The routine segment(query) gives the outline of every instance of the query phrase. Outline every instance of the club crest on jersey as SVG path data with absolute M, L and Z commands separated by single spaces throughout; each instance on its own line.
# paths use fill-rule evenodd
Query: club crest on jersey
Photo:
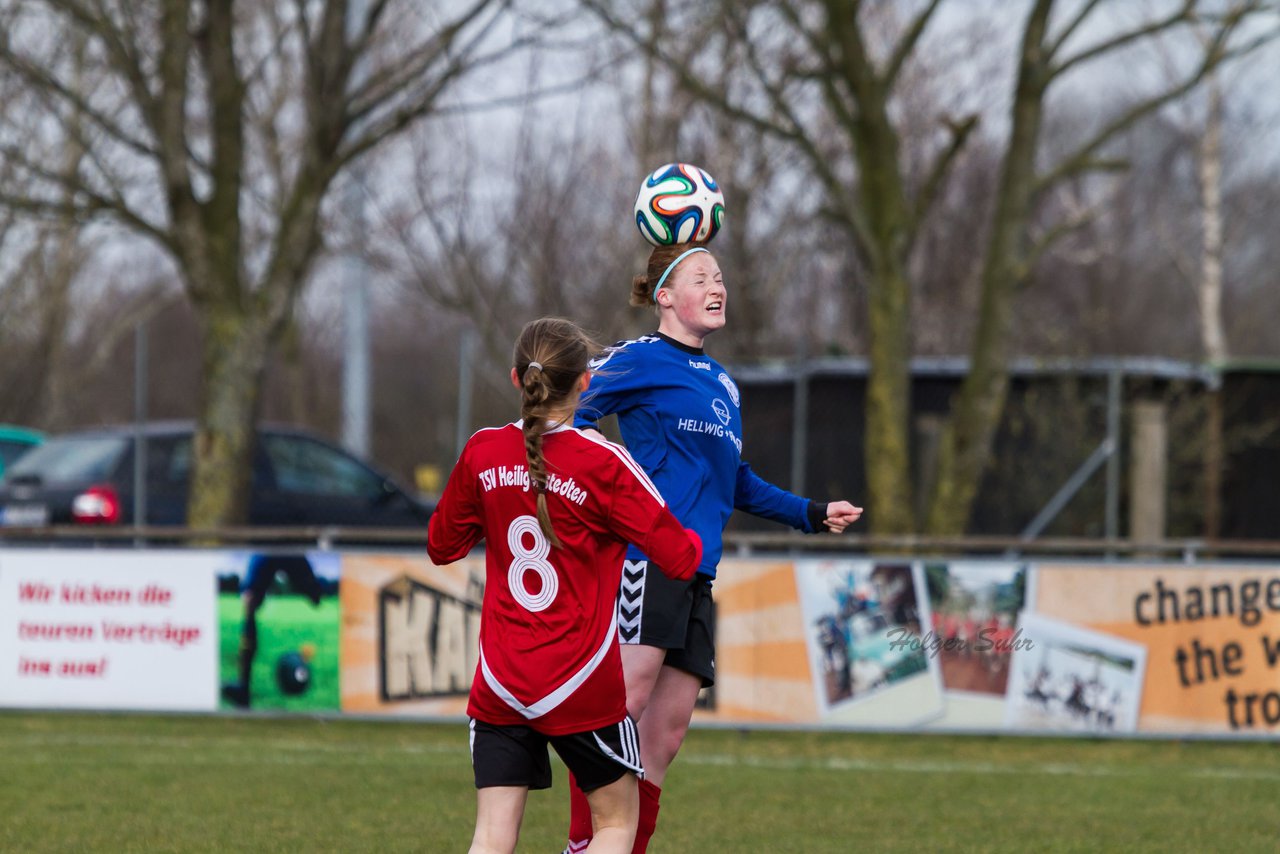
M 724 401 L 717 398 L 712 401 L 712 408 L 718 418 L 722 424 L 727 426 L 731 419 L 731 413 Z
M 720 372 L 718 379 L 727 391 L 735 407 L 740 407 L 740 401 L 738 388 L 732 378 L 726 372 Z

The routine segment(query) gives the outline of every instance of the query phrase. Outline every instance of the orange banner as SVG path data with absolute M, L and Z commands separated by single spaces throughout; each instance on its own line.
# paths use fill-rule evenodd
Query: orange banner
M 384 555 L 348 555 L 343 558 L 341 597 L 341 708 L 346 712 L 433 716 L 464 715 L 477 660 L 480 610 L 484 579 L 483 557 L 474 557 L 440 568 L 425 558 Z
M 1274 732 L 1280 723 L 1280 585 L 1280 569 L 1262 566 L 1214 566 L 1040 565 L 1036 577 L 1033 608 L 1038 614 L 1138 644 L 1146 650 L 1146 669 L 1137 729 L 1151 732 Z

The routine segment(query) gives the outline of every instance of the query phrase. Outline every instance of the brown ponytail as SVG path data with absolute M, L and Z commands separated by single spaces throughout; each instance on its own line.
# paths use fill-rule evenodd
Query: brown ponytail
M 561 318 L 543 318 L 526 324 L 515 344 L 513 362 L 522 390 L 521 410 L 524 442 L 530 478 L 530 487 L 536 491 L 538 525 L 553 546 L 559 548 L 561 544 L 552 527 L 547 507 L 546 492 L 548 475 L 542 449 L 543 434 L 556 425 L 549 422 L 549 412 L 560 407 L 577 392 L 579 378 L 587 371 L 590 358 L 599 348 L 575 323 Z

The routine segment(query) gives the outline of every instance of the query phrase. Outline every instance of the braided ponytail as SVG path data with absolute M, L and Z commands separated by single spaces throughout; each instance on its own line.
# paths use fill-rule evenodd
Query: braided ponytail
M 531 487 L 535 492 L 539 527 L 552 545 L 559 549 L 562 545 L 552 526 L 546 496 L 548 478 L 547 465 L 543 453 L 543 437 L 546 432 L 557 425 L 550 420 L 550 412 L 562 408 L 577 392 L 579 378 L 586 372 L 589 359 L 597 347 L 573 322 L 559 318 L 545 318 L 528 323 L 517 340 L 513 361 L 522 392 L 521 409 L 524 443 Z
M 553 546 L 559 548 L 561 544 L 551 525 L 545 494 L 547 477 L 542 448 L 544 432 L 548 425 L 544 425 L 546 404 L 552 395 L 544 371 L 532 366 L 525 369 L 522 381 L 521 415 L 523 422 L 523 434 L 531 488 L 536 492 L 537 514 L 539 526 Z

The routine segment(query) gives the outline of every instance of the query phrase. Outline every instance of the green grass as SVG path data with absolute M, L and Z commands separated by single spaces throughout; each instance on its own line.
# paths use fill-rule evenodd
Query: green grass
M 336 596 L 324 597 L 316 607 L 304 596 L 273 593 L 265 598 L 257 614 L 259 648 L 254 659 L 252 671 L 252 709 L 266 711 L 307 712 L 336 711 L 340 706 L 339 675 L 339 604 Z M 224 683 L 238 680 L 237 656 L 243 620 L 243 605 L 239 594 L 222 593 L 218 600 L 220 631 L 220 680 Z M 306 642 L 315 646 L 315 658 L 311 661 L 312 685 L 305 693 L 291 696 L 279 691 L 276 679 L 277 660 L 282 653 L 298 650 Z M 227 701 L 220 700 L 222 708 L 233 708 Z
M 1089 740 L 694 730 L 664 787 L 662 819 L 651 852 L 1096 851 L 1273 851 L 1280 820 L 1280 750 L 1272 743 Z M 0 851 L 372 851 L 466 851 L 475 814 L 465 725 L 254 716 L 160 716 L 1 712 L 0 717 Z M 555 789 L 531 794 L 519 851 L 559 852 L 568 817 L 563 768 L 557 764 Z

